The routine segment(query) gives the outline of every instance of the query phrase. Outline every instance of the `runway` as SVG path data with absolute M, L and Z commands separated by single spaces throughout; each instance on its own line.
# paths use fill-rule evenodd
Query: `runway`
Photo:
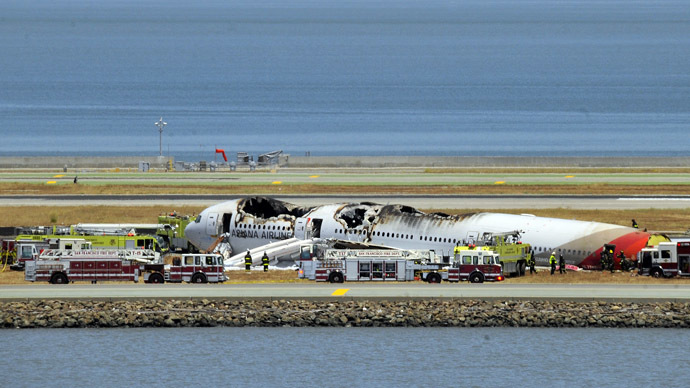
M 271 195 L 271 197 L 303 206 L 312 206 L 331 203 L 354 202 L 366 201 L 384 204 L 401 204 L 424 209 L 520 209 L 531 208 L 535 209 L 554 208 L 587 209 L 612 209 L 616 210 L 657 208 L 662 209 L 681 209 L 690 208 L 690 196 L 668 196 L 660 195 L 650 196 L 572 195 L 345 195 Z M 79 206 L 83 205 L 130 206 L 162 205 L 175 206 L 185 205 L 206 207 L 220 202 L 242 197 L 237 195 L 23 195 L 1 195 L 0 206 Z
M 395 283 L 384 284 L 358 283 L 328 284 L 310 283 L 308 284 L 209 284 L 203 285 L 181 284 L 122 284 L 14 285 L 0 286 L 0 300 L 55 299 L 105 299 L 109 300 L 130 299 L 275 299 L 328 299 L 339 300 L 368 299 L 389 300 L 431 298 L 486 299 L 562 300 L 583 301 L 598 300 L 636 302 L 653 302 L 676 301 L 687 302 L 690 298 L 690 285 L 636 285 L 602 284 L 476 284 L 461 283 L 457 284 Z

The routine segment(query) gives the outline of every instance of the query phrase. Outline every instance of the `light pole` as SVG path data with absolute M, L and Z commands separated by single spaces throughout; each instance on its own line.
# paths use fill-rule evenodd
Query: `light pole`
M 159 129 L 159 156 L 162 156 L 162 134 L 164 126 L 168 124 L 167 123 L 163 121 L 162 116 L 155 124 Z

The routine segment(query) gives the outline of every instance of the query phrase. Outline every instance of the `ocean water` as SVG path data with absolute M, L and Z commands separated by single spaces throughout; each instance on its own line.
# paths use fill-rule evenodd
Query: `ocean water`
M 215 328 L 133 329 L 47 329 L 3 330 L 0 334 L 0 355 L 6 363 L 2 386 L 15 387 L 180 387 L 184 386 L 279 387 L 409 387 L 414 386 L 459 387 L 687 387 L 686 371 L 690 365 L 684 345 L 690 340 L 690 331 L 674 329 L 595 329 L 477 328 Z
M 241 150 L 254 155 L 278 149 L 293 155 L 454 155 L 549 156 L 687 156 L 690 115 L 690 8 L 687 1 L 596 1 L 422 0 L 345 1 L 311 0 L 284 1 L 88 0 L 5 0 L 0 3 L 0 155 L 158 155 L 160 146 L 163 154 L 186 160 L 212 160 L 216 146 L 231 155 Z M 161 142 L 155 122 L 162 116 L 167 123 Z

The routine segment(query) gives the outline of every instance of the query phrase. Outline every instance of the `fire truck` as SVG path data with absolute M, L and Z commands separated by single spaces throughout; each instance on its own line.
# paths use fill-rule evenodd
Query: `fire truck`
M 218 255 L 182 255 L 182 257 L 172 258 L 172 264 L 166 264 L 161 261 L 158 251 L 136 249 L 138 250 L 103 250 L 71 251 L 49 250 L 43 252 L 37 259 L 26 262 L 25 280 L 30 281 L 47 281 L 53 284 L 64 284 L 76 281 L 90 281 L 94 283 L 101 281 L 130 281 L 137 282 L 141 276 L 146 283 L 183 282 L 203 283 L 212 282 L 222 282 L 227 280 L 224 270 L 222 256 Z
M 155 237 L 146 235 L 120 234 L 119 232 L 114 234 L 93 234 L 88 230 L 81 229 L 73 227 L 58 227 L 56 226 L 51 229 L 45 228 L 40 228 L 33 230 L 24 230 L 31 233 L 18 234 L 14 241 L 27 243 L 32 241 L 39 246 L 47 241 L 54 241 L 59 239 L 78 238 L 89 241 L 94 248 L 103 249 L 123 249 L 127 250 L 140 249 L 148 249 L 160 252 L 160 248 L 158 241 Z
M 149 250 L 95 250 L 71 251 L 55 249 L 57 250 L 45 250 L 34 260 L 25 261 L 25 281 L 47 281 L 53 284 L 65 284 L 76 281 L 90 281 L 94 284 L 98 281 L 138 281 L 140 271 L 143 265 L 157 260 L 156 252 Z
M 218 254 L 185 254 L 181 255 L 175 255 L 166 259 L 172 262 L 163 266 L 163 276 L 165 281 L 170 282 L 213 283 L 221 283 L 228 280 L 225 271 L 223 257 Z M 162 283 L 159 276 L 161 273 L 159 268 L 155 274 L 152 267 L 144 272 L 145 279 L 152 283 Z M 153 280 L 150 276 L 154 276 Z
M 194 217 L 185 215 L 181 216 L 173 212 L 167 215 L 158 216 L 158 222 L 159 226 L 156 232 L 156 236 L 160 238 L 161 244 L 163 249 L 167 249 L 171 252 L 196 252 L 197 250 L 188 240 L 185 236 L 184 231 L 186 227 L 189 223 L 194 221 Z
M 475 248 L 479 249 L 492 251 L 499 255 L 501 264 L 503 267 L 503 272 L 512 276 L 525 276 L 527 266 L 531 258 L 531 248 L 530 244 L 525 244 L 520 241 L 520 231 L 509 231 L 511 232 L 495 233 L 486 232 L 482 234 L 475 244 L 464 246 L 460 246 L 459 249 L 466 250 Z
M 27 261 L 36 260 L 41 253 L 46 250 L 57 250 L 64 251 L 71 250 L 78 251 L 92 249 L 91 242 L 81 238 L 64 237 L 59 238 L 51 238 L 39 240 L 37 239 L 16 239 L 14 244 L 16 261 L 11 268 L 14 270 L 23 270 Z
M 319 244 L 305 244 L 300 247 L 300 266 L 298 277 L 312 280 L 339 283 L 346 281 L 410 281 L 419 279 L 431 283 L 439 283 L 444 280 L 454 282 L 465 280 L 475 283 L 487 281 L 500 281 L 504 279 L 498 255 L 493 252 L 485 250 L 462 250 L 459 258 L 465 261 L 444 262 L 433 251 L 417 250 L 371 249 L 336 249 L 324 247 Z
M 657 246 L 643 248 L 638 254 L 639 272 L 642 275 L 649 275 L 655 277 L 690 276 L 690 242 L 659 242 Z

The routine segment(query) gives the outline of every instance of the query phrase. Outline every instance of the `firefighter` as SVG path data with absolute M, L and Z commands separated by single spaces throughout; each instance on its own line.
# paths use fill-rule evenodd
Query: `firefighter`
M 549 259 L 549 261 L 551 268 L 551 274 L 552 276 L 555 272 L 556 267 L 556 263 L 555 250 L 551 255 Z
M 536 265 L 534 256 L 531 252 L 530 257 L 529 264 L 530 270 L 530 274 L 536 273 L 535 265 Z
M 559 273 L 561 274 L 566 273 L 565 262 L 564 258 L 562 254 L 560 254 L 559 257 Z
M 633 228 L 638 229 L 638 225 L 635 219 L 632 219 L 632 226 Z
M 614 258 L 614 254 L 613 250 L 609 250 L 609 254 L 607 255 L 608 259 L 609 269 L 612 274 L 614 271 L 614 267 L 615 263 Z
M 251 270 L 252 258 L 249 250 L 247 250 L 247 252 L 245 256 L 245 271 L 248 272 Z
M 618 257 L 620 260 L 620 266 L 622 271 L 626 272 L 629 270 L 629 266 L 623 250 L 622 249 L 619 253 Z
M 267 272 L 268 270 L 269 262 L 269 258 L 266 252 L 265 251 L 262 257 L 262 263 L 264 272 Z

